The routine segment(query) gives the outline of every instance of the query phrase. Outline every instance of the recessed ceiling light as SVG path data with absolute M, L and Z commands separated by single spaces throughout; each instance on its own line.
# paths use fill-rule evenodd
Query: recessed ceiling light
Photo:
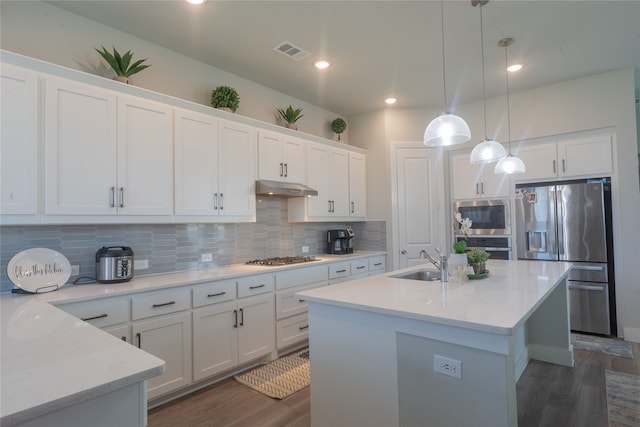
M 316 68 L 321 69 L 325 69 L 329 67 L 330 65 L 330 63 L 326 61 L 318 61 L 314 64 Z
M 383 101 L 387 104 L 391 105 L 395 103 L 398 100 L 395 98 L 388 98 Z
M 507 67 L 507 71 L 511 72 L 515 72 L 520 70 L 524 67 L 523 66 L 522 64 L 514 64 Z
M 185 0 L 189 3 L 195 5 L 199 5 L 204 3 L 206 1 L 204 0 Z

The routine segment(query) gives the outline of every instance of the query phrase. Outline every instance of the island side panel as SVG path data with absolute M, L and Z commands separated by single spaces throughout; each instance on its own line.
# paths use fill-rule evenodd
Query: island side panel
M 368 427 L 381 426 L 390 427 L 399 426 L 398 408 L 395 334 L 390 327 L 390 318 L 371 314 L 363 311 L 346 309 L 317 303 L 309 302 L 309 329 L 311 386 L 311 423 L 313 427 L 357 426 Z
M 548 297 L 542 303 L 527 321 L 527 329 L 529 356 L 533 359 L 566 366 L 573 367 L 574 363 L 573 347 L 571 343 L 568 286 L 566 278 L 563 278 Z

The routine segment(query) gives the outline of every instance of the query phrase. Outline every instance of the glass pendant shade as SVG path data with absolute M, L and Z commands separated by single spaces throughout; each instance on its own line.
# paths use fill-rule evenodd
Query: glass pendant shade
M 524 162 L 520 158 L 510 155 L 499 161 L 498 161 L 494 169 L 494 174 L 510 174 L 525 173 L 526 169 Z
M 471 136 L 470 129 L 466 122 L 458 116 L 444 113 L 432 120 L 427 127 L 424 134 L 424 145 L 433 147 L 438 146 L 447 146 L 464 143 L 470 140 Z
M 489 139 L 485 139 L 475 146 L 470 155 L 470 164 L 485 163 L 493 163 L 506 157 L 507 153 L 504 147 L 499 142 Z

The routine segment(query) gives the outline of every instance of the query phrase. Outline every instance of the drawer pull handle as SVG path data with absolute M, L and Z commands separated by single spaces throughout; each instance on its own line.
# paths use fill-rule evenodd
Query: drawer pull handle
M 137 340 L 138 344 L 138 348 L 141 348 L 141 333 L 137 332 L 139 333 L 136 333 Z
M 218 292 L 220 293 L 211 294 L 207 294 L 207 297 L 214 297 L 221 296 L 226 294 L 226 292 Z
M 260 284 L 262 285 L 250 286 L 249 289 L 252 290 L 262 288 L 266 286 L 265 284 Z
M 374 263 L 374 266 L 379 266 L 383 264 L 380 262 L 378 263 Z
M 343 273 L 347 271 L 346 269 L 340 269 L 342 270 L 338 270 L 335 272 L 339 273 Z
M 303 326 L 299 327 L 299 329 L 300 331 L 308 329 L 310 327 L 307 325 L 305 326 Z
M 99 319 L 108 317 L 108 314 L 106 313 L 104 313 L 96 316 L 84 318 L 81 318 L 81 320 L 86 321 Z
M 172 305 L 177 303 L 175 301 L 171 301 L 169 302 L 157 304 L 153 304 L 152 306 L 153 308 L 157 308 Z
M 362 269 L 366 267 L 367 266 L 357 266 L 356 269 Z

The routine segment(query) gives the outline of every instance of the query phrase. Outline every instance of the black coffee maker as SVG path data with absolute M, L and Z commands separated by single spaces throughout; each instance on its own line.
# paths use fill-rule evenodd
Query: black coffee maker
M 348 228 L 347 229 L 327 230 L 327 254 L 349 254 L 353 253 L 353 238 L 355 235 L 352 229 Z

